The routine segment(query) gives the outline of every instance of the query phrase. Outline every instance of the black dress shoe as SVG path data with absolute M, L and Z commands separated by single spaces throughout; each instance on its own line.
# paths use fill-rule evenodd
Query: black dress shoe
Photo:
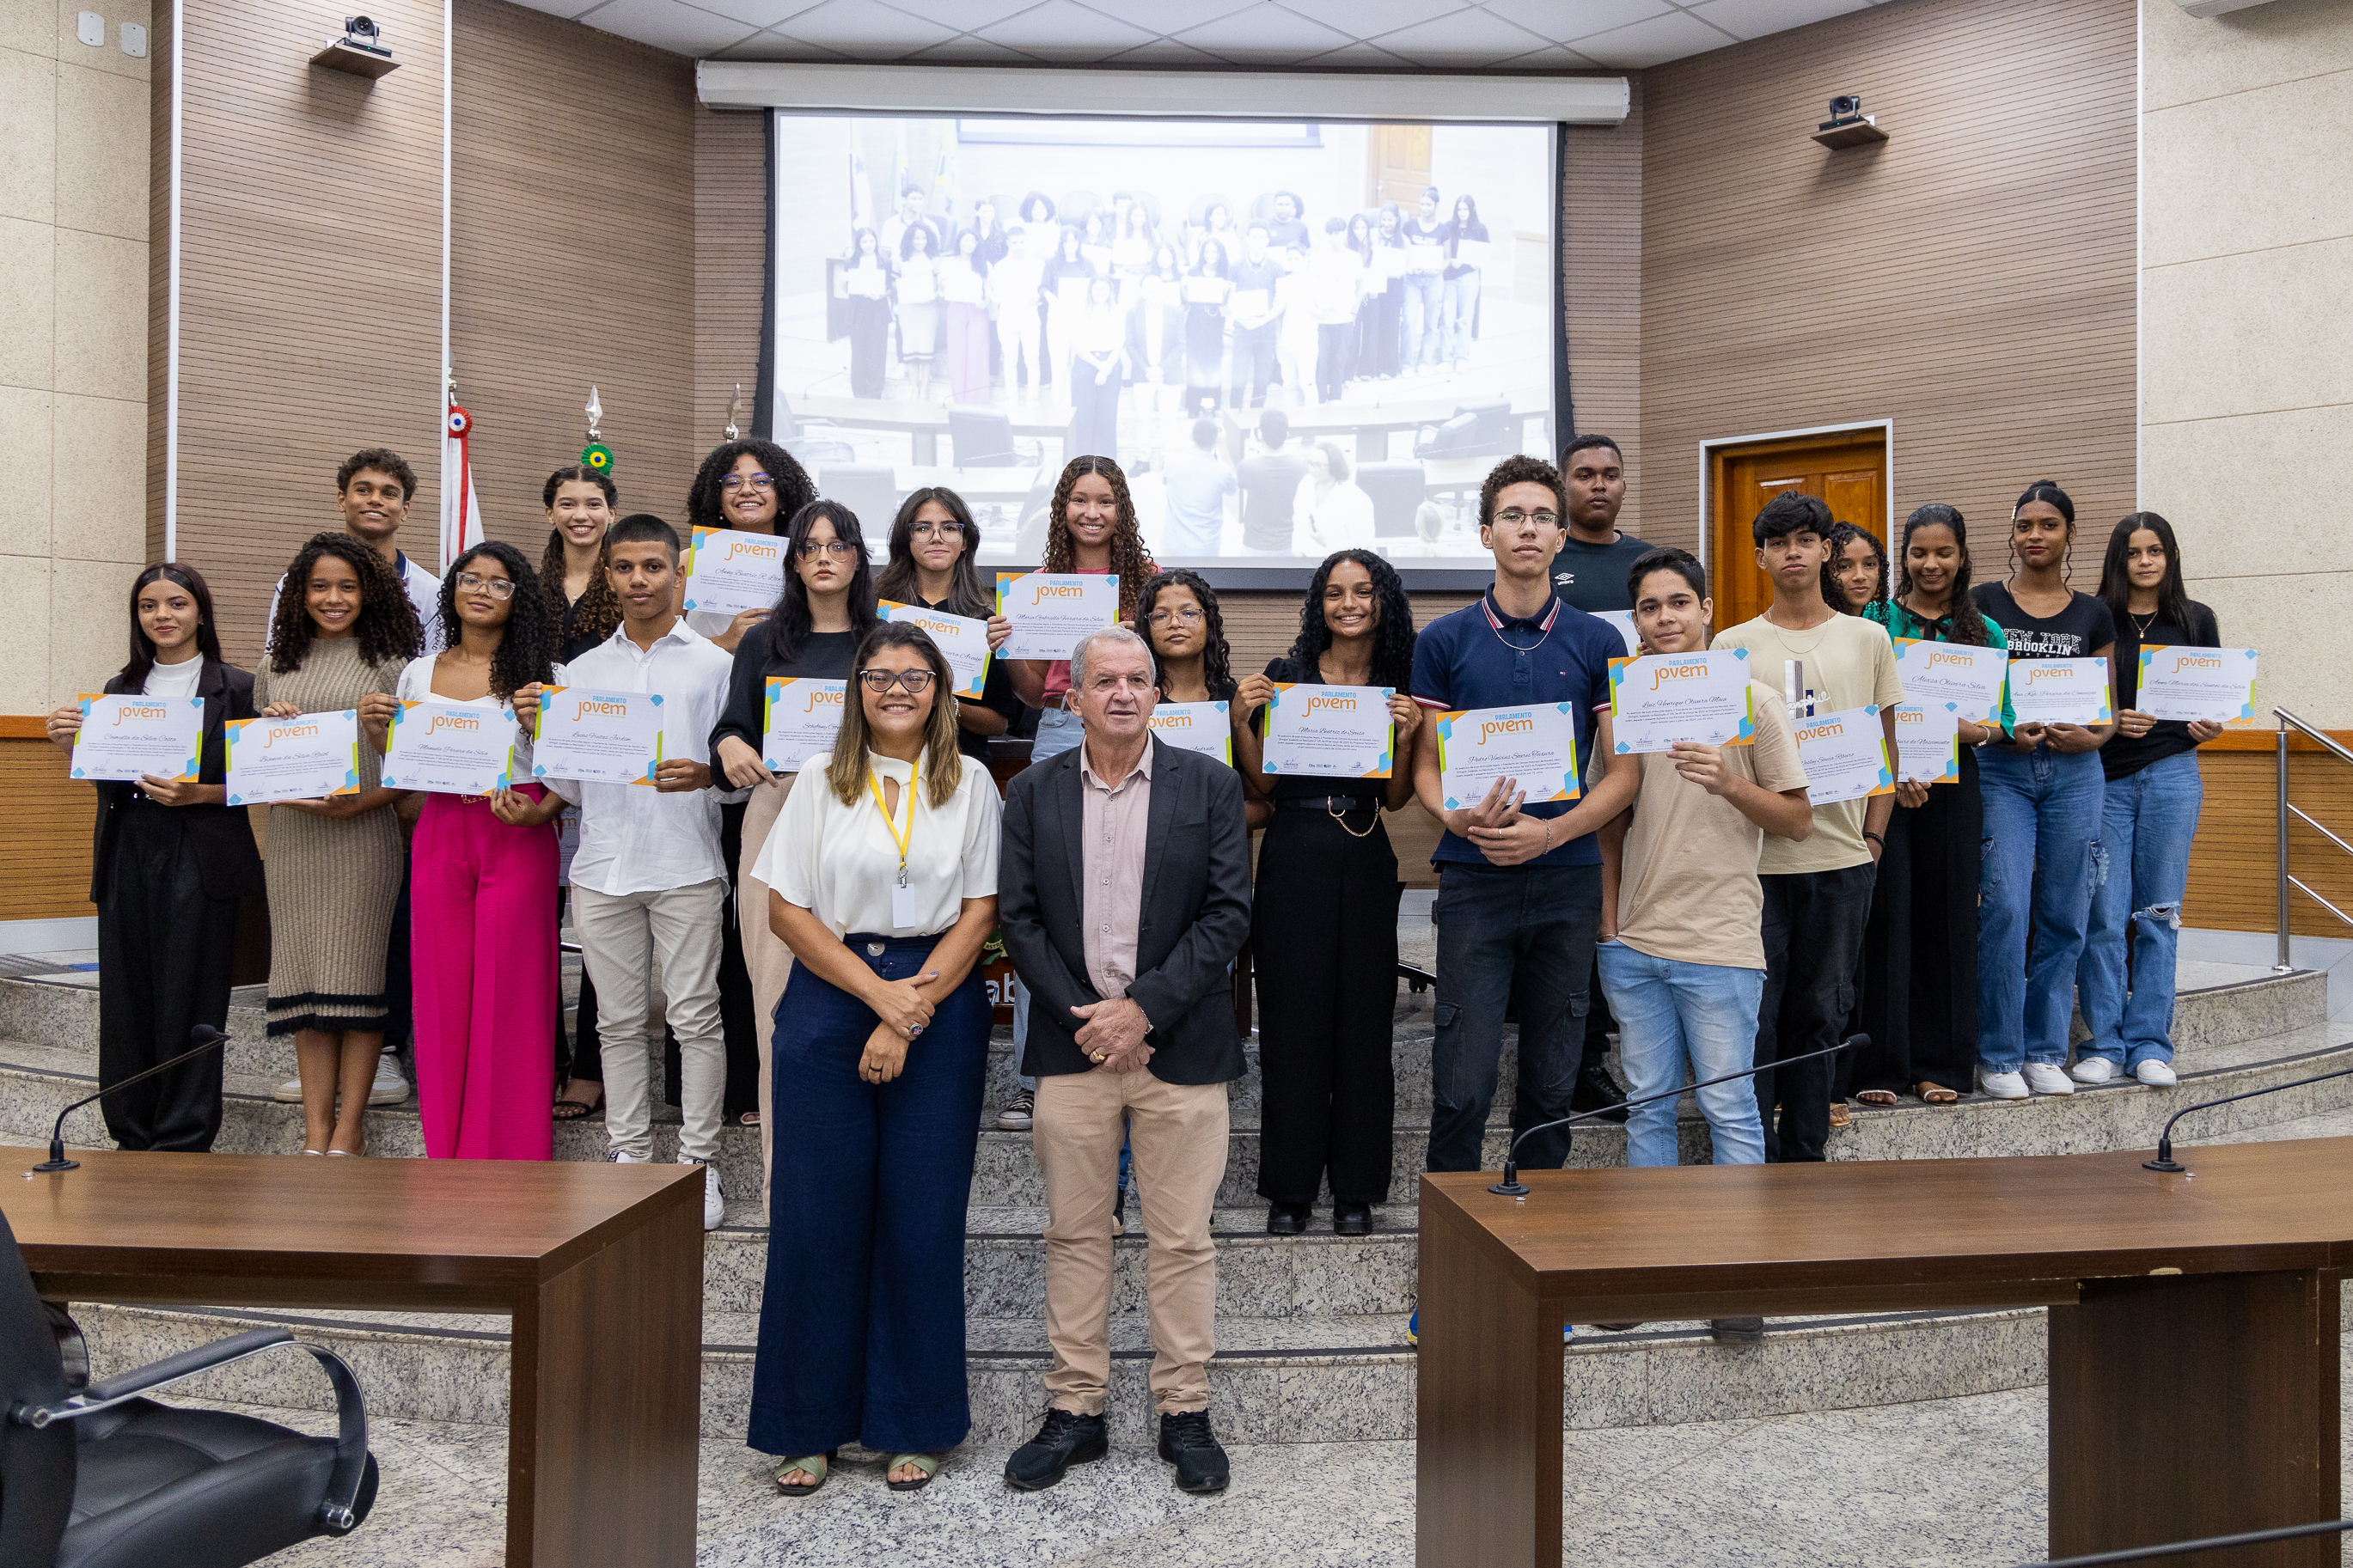
M 1333 1213 L 1333 1226 L 1335 1236 L 1362 1237 L 1369 1234 L 1371 1227 L 1370 1205 L 1365 1203 L 1335 1203 Z
M 1312 1205 L 1274 1203 L 1270 1205 L 1266 1228 L 1269 1235 L 1294 1236 L 1304 1233 L 1312 1210 Z
M 1071 1464 L 1099 1461 L 1108 1455 L 1107 1423 L 1103 1415 L 1086 1415 L 1050 1407 L 1036 1437 L 1013 1452 L 1006 1466 L 1005 1478 L 1009 1486 L 1026 1491 L 1043 1489 L 1059 1482 Z
M 1221 1492 L 1229 1485 L 1229 1468 L 1227 1455 L 1212 1434 L 1208 1415 L 1206 1411 L 1162 1414 L 1158 1444 L 1159 1458 L 1176 1465 L 1178 1489 L 1190 1493 Z
M 1570 1106 L 1572 1113 L 1598 1110 L 1614 1106 L 1598 1120 L 1620 1123 L 1627 1121 L 1630 1112 L 1620 1104 L 1628 1097 L 1625 1089 L 1616 1082 L 1599 1056 L 1588 1049 L 1585 1056 L 1572 1092 Z
M 1759 1343 L 1764 1336 L 1764 1319 L 1759 1317 L 1715 1318 L 1709 1321 L 1712 1337 L 1717 1343 Z

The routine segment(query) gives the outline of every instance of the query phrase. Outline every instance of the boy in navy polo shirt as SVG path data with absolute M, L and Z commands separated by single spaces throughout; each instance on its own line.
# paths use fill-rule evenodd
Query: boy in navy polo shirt
M 1513 1132 L 1567 1116 L 1579 1066 L 1601 902 L 1601 858 L 1593 833 L 1630 806 L 1639 785 L 1638 759 L 1611 751 L 1608 663 L 1625 652 L 1617 628 L 1555 597 L 1550 572 L 1563 538 L 1566 497 L 1559 471 L 1540 458 L 1516 455 L 1496 465 L 1481 488 L 1481 539 L 1493 552 L 1496 579 L 1478 604 L 1439 619 L 1420 633 L 1413 665 L 1412 697 L 1425 709 L 1423 742 L 1415 751 L 1415 784 L 1420 803 L 1447 830 L 1433 858 L 1440 873 L 1433 1114 L 1426 1165 L 1430 1172 L 1482 1170 L 1482 1135 L 1498 1079 L 1501 1032 L 1507 1005 L 1516 1000 L 1521 1036 Z M 1502 781 L 1473 808 L 1444 810 L 1435 725 L 1439 712 L 1564 701 L 1574 704 L 1580 767 L 1598 746 L 1607 771 L 1577 802 L 1525 805 L 1514 781 Z M 1525 1168 L 1558 1168 L 1566 1163 L 1570 1133 L 1564 1128 L 1534 1137 L 1520 1153 Z

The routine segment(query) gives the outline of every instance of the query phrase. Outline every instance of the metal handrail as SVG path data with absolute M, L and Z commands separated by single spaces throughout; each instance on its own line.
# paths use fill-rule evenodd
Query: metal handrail
M 2353 847 L 2289 801 L 2290 731 L 2307 736 L 2324 753 L 2353 765 L 2353 752 L 2289 710 L 2275 707 L 2273 710 L 2282 725 L 2275 732 L 2277 937 L 2274 973 L 2292 972 L 2291 891 L 2300 891 L 2347 925 L 2353 926 L 2353 914 L 2348 914 L 2290 872 L 2290 834 L 2292 820 L 2301 820 L 2342 851 L 2353 856 Z
M 2027 1565 L 2023 1568 L 2090 1568 L 2245 1546 L 2353 1530 L 2353 1518 L 2311 1523 L 2050 1560 Z

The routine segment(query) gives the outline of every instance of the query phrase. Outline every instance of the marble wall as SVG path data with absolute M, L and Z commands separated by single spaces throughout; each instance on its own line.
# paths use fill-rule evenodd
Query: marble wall
M 2141 0 L 2143 53 L 2139 487 L 2141 506 L 2166 515 L 2178 530 L 2192 595 L 2215 608 L 2226 643 L 2263 648 L 2263 697 L 2323 726 L 2353 726 L 2353 647 L 2328 631 L 2353 582 L 2353 557 L 2334 509 L 2353 484 L 2353 359 L 2344 348 L 2343 303 L 2353 291 L 2353 184 L 2344 177 L 2345 149 L 2353 132 L 2353 9 L 2337 0 L 2280 0 L 2204 20 L 2188 16 L 2173 0 Z
M 123 599 L 146 552 L 144 501 L 146 458 L 151 15 L 148 0 L 0 0 L 0 579 L 10 584 L 6 614 L 0 614 L 0 715 L 35 715 L 78 690 L 91 689 L 121 660 Z M 77 26 L 86 6 L 103 22 L 102 43 L 80 42 Z M 125 25 L 135 28 L 136 56 L 125 50 Z

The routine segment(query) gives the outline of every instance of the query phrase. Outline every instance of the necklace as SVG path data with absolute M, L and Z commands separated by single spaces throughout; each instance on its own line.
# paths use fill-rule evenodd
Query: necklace
M 2162 614 L 2161 610 L 2152 613 L 2145 619 L 2140 616 L 2127 610 L 2127 616 L 2136 626 L 2137 637 L 2145 641 L 2155 620 Z
M 1504 637 L 1500 618 L 1483 598 L 1481 605 L 1483 618 L 1488 620 L 1491 631 L 1503 645 L 1518 654 L 1530 653 L 1542 647 L 1548 639 L 1554 624 L 1557 618 L 1557 600 L 1553 612 L 1541 623 L 1542 634 L 1535 643 L 1523 647 Z
M 1837 612 L 1831 611 L 1828 618 L 1817 628 L 1790 628 L 1773 619 L 1769 613 L 1763 618 L 1782 634 L 1785 645 L 1791 653 L 1800 656 L 1813 652 L 1819 647 L 1839 618 Z M 1801 630 L 1816 630 L 1818 634 L 1811 642 L 1801 647 L 1792 640 L 1792 633 Z

